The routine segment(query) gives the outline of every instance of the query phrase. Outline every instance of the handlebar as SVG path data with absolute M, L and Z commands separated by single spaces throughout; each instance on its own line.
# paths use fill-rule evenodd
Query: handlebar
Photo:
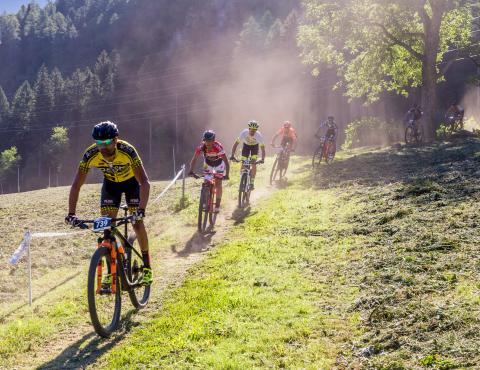
M 238 160 L 238 159 L 234 157 L 230 159 L 232 160 L 232 161 L 237 163 L 241 163 L 246 164 L 244 163 L 257 164 L 261 164 L 265 162 L 261 161 L 256 161 L 248 159 L 244 160 Z
M 112 223 L 116 223 L 114 227 L 119 227 L 125 224 L 132 222 L 134 215 L 129 215 L 131 216 L 117 218 L 113 218 L 111 219 Z M 95 220 L 85 220 L 77 219 L 75 224 L 71 226 L 73 227 L 77 227 L 81 229 L 89 229 L 88 225 L 86 224 L 93 224 Z

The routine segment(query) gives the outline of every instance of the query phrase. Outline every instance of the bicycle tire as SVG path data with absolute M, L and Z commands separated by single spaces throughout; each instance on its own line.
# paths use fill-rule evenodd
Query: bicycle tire
M 126 270 L 128 282 L 126 283 L 130 285 L 130 290 L 128 291 L 130 300 L 132 304 L 136 309 L 140 309 L 144 308 L 147 304 L 149 299 L 150 293 L 150 285 L 144 286 L 137 285 L 142 280 L 143 274 L 143 260 L 141 266 L 137 261 L 138 255 L 134 253 L 129 249 L 126 253 L 126 258 L 127 268 Z M 128 239 L 131 246 L 135 249 L 134 245 L 136 240 L 136 234 L 131 234 Z M 139 299 L 140 295 L 142 297 Z
M 321 155 L 323 152 L 323 145 L 319 145 L 319 146 L 314 153 L 313 157 L 312 158 L 312 169 L 315 171 L 319 166 L 321 162 Z
M 198 220 L 198 231 L 202 233 L 206 231 L 208 218 L 206 207 L 208 204 L 209 193 L 208 195 L 209 190 L 206 186 L 202 186 L 201 193 L 199 201 Z
M 332 163 L 334 159 L 335 153 L 335 152 L 332 153 L 334 154 L 330 156 L 331 146 L 334 144 L 330 143 L 329 144 L 327 148 L 328 149 L 325 154 L 325 161 L 328 165 Z
M 210 227 L 213 228 L 216 222 L 217 217 L 217 213 L 214 212 L 214 210 L 216 199 L 216 194 L 214 191 L 210 190 L 210 192 L 209 211 L 208 216 Z
M 423 127 L 424 126 L 420 125 L 417 128 L 415 138 L 416 142 L 420 144 L 421 143 L 423 142 Z
M 276 176 L 278 172 L 278 169 L 277 169 L 279 161 L 279 156 L 277 155 L 273 164 L 270 176 L 270 185 L 272 185 L 275 180 L 276 182 Z
M 407 144 L 411 144 L 413 143 L 413 139 L 415 136 L 413 130 L 414 129 L 410 126 L 407 126 L 405 130 L 405 143 Z
M 115 305 L 111 321 L 106 325 L 102 325 L 97 309 L 96 298 L 101 295 L 96 293 L 95 284 L 97 280 L 97 267 L 104 257 L 108 264 L 110 260 L 110 250 L 105 247 L 101 247 L 96 250 L 91 259 L 88 275 L 87 289 L 88 303 L 89 310 L 91 321 L 96 333 L 101 337 L 108 338 L 117 327 L 120 319 L 121 309 L 121 289 L 118 278 L 118 272 L 116 276 L 117 289 L 115 295 Z M 118 259 L 117 261 L 117 272 L 118 270 Z
M 246 206 L 247 202 L 247 189 L 246 189 L 249 184 L 247 184 L 247 174 L 243 172 L 240 182 L 239 187 L 238 206 L 239 208 L 243 208 Z

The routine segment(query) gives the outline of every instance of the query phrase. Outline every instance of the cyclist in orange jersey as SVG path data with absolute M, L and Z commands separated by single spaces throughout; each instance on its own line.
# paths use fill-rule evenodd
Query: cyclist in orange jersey
M 280 136 L 282 137 L 281 142 L 280 144 L 282 148 L 285 148 L 287 144 L 290 144 L 290 147 L 291 151 L 295 151 L 297 139 L 297 135 L 290 121 L 285 121 L 282 128 L 279 129 L 272 139 L 271 144 L 273 146 L 275 146 L 275 142 L 278 137 Z

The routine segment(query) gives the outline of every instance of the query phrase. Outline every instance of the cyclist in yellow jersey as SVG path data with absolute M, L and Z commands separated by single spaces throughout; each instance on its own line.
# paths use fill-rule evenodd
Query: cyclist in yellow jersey
M 122 194 L 125 193 L 126 200 L 130 211 L 134 216 L 133 226 L 142 252 L 144 267 L 144 277 L 143 284 L 150 285 L 153 280 L 149 254 L 148 236 L 143 221 L 149 196 L 150 185 L 149 180 L 141 160 L 135 148 L 129 143 L 118 138 L 118 127 L 109 120 L 98 124 L 94 127 L 92 133 L 95 143 L 87 148 L 80 163 L 70 191 L 68 215 L 65 219 L 68 224 L 75 224 L 77 219 L 75 215 L 80 190 L 85 181 L 90 168 L 95 167 L 103 172 L 104 178 L 101 194 L 101 214 L 113 218 L 117 216 Z

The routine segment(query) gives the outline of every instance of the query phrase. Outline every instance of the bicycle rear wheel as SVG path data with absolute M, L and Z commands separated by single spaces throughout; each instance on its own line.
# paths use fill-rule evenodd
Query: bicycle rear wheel
M 146 286 L 140 284 L 143 278 L 143 267 L 144 267 L 142 255 L 135 247 L 136 235 L 132 234 L 128 237 L 128 241 L 132 247 L 132 248 L 125 247 L 126 261 L 126 276 L 128 280 L 127 283 L 131 288 L 128 292 L 133 306 L 137 309 L 144 308 L 148 302 L 150 294 L 150 285 Z
M 121 307 L 121 290 L 118 278 L 118 272 L 116 275 L 116 293 L 112 292 L 112 284 L 108 282 L 108 276 L 110 271 L 111 261 L 110 250 L 105 247 L 101 247 L 96 250 L 91 259 L 88 275 L 87 291 L 88 299 L 88 305 L 92 323 L 97 334 L 105 338 L 109 337 L 118 325 L 120 319 Z
M 249 185 L 247 179 L 247 174 L 243 173 L 241 177 L 239 188 L 238 205 L 239 208 L 243 208 L 247 206 L 249 197 L 249 191 L 247 188 Z
M 275 181 L 279 180 L 277 178 L 278 172 L 279 156 L 277 155 L 273 164 L 270 176 L 270 185 L 272 185 L 274 181 Z
M 199 202 L 198 219 L 198 231 L 201 232 L 205 232 L 207 227 L 208 215 L 208 204 L 210 195 L 210 191 L 206 186 L 202 186 L 202 188 Z

